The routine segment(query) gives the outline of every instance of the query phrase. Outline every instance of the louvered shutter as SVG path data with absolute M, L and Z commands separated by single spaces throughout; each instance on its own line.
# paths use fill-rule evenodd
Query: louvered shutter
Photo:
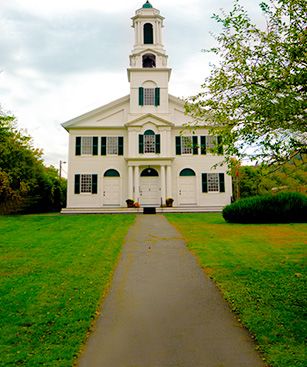
M 193 136 L 192 139 L 193 155 L 198 155 L 198 138 L 197 136 Z
M 139 154 L 143 154 L 144 152 L 144 139 L 143 135 L 139 135 Z
M 180 136 L 176 136 L 176 155 L 181 155 L 181 138 Z
M 106 155 L 106 150 L 107 138 L 105 137 L 101 137 L 101 155 Z
M 81 156 L 81 137 L 76 137 L 75 153 L 75 155 L 79 156 L 80 154 Z
M 124 138 L 122 137 L 118 137 L 118 155 L 123 155 L 124 151 Z
M 93 155 L 98 155 L 98 137 L 93 137 L 93 141 L 92 152 Z
M 143 87 L 139 87 L 139 105 L 142 106 L 144 105 L 144 89 Z
M 200 137 L 201 145 L 201 154 L 204 155 L 206 154 L 206 136 L 202 136 Z
M 219 191 L 221 192 L 225 192 L 225 177 L 224 173 L 219 173 Z
M 158 87 L 156 88 L 155 89 L 155 106 L 159 106 L 160 104 L 160 88 Z
M 92 194 L 97 194 L 98 175 L 97 174 L 93 174 L 92 177 Z
M 160 153 L 160 134 L 156 134 L 155 137 L 155 153 L 158 154 Z
M 208 177 L 207 173 L 203 173 L 202 176 L 202 192 L 207 193 L 208 191 Z
M 74 193 L 76 194 L 80 194 L 80 174 L 76 174 L 75 176 L 74 189 Z
M 219 155 L 223 155 L 223 148 L 222 137 L 220 136 L 217 137 L 218 147 L 218 153 Z

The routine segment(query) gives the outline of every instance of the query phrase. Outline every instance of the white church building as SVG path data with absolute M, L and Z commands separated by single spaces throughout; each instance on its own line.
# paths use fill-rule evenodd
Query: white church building
M 69 134 L 68 179 L 67 207 L 62 213 L 79 213 L 110 212 L 127 207 L 126 199 L 132 199 L 141 209 L 134 209 L 139 212 L 143 207 L 154 207 L 163 212 L 167 199 L 173 199 L 173 210 L 182 211 L 218 211 L 231 202 L 232 190 L 231 178 L 227 173 L 227 165 L 218 165 L 223 161 L 222 148 L 218 137 L 208 135 L 208 131 L 204 125 L 194 131 L 183 127 L 192 120 L 184 113 L 184 101 L 168 93 L 168 86 L 172 70 L 168 66 L 168 58 L 162 42 L 162 31 L 164 18 L 160 15 L 160 11 L 156 9 L 147 1 L 131 20 L 135 35 L 135 44 L 130 56 L 130 65 L 127 70 L 130 87 L 130 94 L 66 122 L 62 124 Z M 213 154 L 212 149 L 217 143 L 219 147 L 219 154 Z

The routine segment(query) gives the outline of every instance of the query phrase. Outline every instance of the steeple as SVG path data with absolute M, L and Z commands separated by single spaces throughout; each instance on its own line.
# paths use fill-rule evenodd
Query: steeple
M 167 65 L 168 56 L 166 54 L 162 40 L 162 32 L 164 17 L 160 16 L 160 11 L 155 9 L 148 0 L 142 7 L 136 11 L 135 16 L 131 18 L 135 36 L 135 42 L 134 47 L 130 55 L 130 66 L 128 69 L 128 79 L 130 83 L 130 109 L 131 113 L 165 113 L 168 107 L 168 83 L 171 72 Z

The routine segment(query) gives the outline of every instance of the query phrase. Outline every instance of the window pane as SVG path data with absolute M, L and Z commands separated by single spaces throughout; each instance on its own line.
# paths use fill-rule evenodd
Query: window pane
M 113 155 L 117 155 L 118 153 L 118 137 L 107 137 L 107 154 Z
M 155 135 L 144 135 L 144 153 L 155 153 Z
M 153 88 L 145 88 L 144 91 L 144 105 L 154 105 L 155 103 L 155 89 Z
M 216 147 L 217 143 L 217 137 L 215 136 L 207 136 L 206 143 L 206 145 L 209 150 L 213 150 Z
M 182 136 L 181 139 L 181 153 L 184 154 L 192 154 L 192 138 L 191 136 L 187 136 L 187 137 Z
M 92 191 L 92 175 L 88 174 L 84 174 L 86 175 L 81 175 L 81 193 L 91 193 Z
M 93 151 L 93 138 L 91 137 L 82 137 L 81 144 L 81 154 L 88 155 L 92 155 Z
M 219 177 L 217 173 L 209 173 L 208 176 L 208 192 L 219 192 Z

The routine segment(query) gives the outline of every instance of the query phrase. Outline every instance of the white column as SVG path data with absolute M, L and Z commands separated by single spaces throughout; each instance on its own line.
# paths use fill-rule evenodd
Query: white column
M 133 199 L 133 168 L 132 166 L 128 166 L 128 198 L 126 199 Z
M 138 43 L 141 44 L 142 44 L 143 40 L 142 41 L 143 35 L 143 28 L 141 22 L 138 22 Z
M 166 177 L 167 175 L 167 182 L 166 186 L 167 194 L 166 193 L 167 198 L 172 198 L 172 177 L 171 166 L 167 166 Z
M 139 192 L 139 166 L 135 166 L 134 169 L 134 199 L 135 201 L 139 201 L 139 195 L 140 197 Z
M 166 195 L 165 178 L 165 166 L 161 166 L 161 171 L 160 169 L 161 175 L 161 191 L 162 205 L 166 204 L 165 203 Z

